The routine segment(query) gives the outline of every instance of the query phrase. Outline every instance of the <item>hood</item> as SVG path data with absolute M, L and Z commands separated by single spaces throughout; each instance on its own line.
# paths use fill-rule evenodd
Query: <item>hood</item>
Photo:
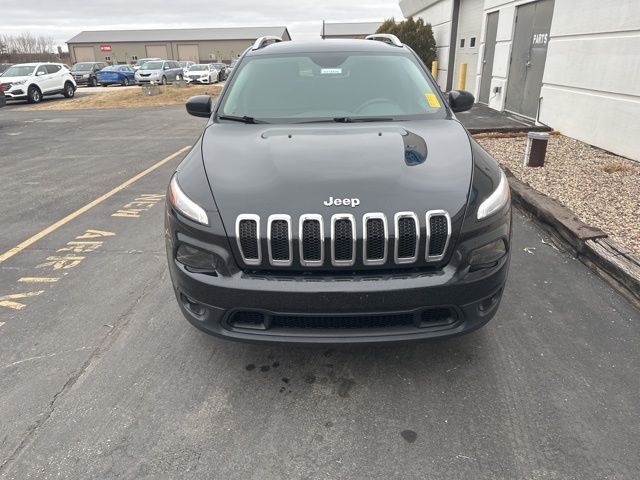
M 337 213 L 342 210 L 352 213 L 378 212 L 391 213 L 407 210 L 424 211 L 432 209 L 445 209 L 453 216 L 465 207 L 472 173 L 472 156 L 469 138 L 461 125 L 456 120 L 431 120 L 419 122 L 405 122 L 380 126 L 358 124 L 270 126 L 221 123 L 211 125 L 205 132 L 202 143 L 204 163 L 217 204 L 226 224 L 242 213 L 270 214 L 275 213 Z M 330 198 L 358 198 L 360 203 L 356 208 L 327 207 L 322 203 Z M 404 154 L 409 147 L 421 148 L 422 140 L 426 146 L 426 159 Z
M 71 73 L 75 75 L 80 74 L 86 74 L 91 73 L 91 72 L 90 68 L 89 70 L 72 70 Z
M 423 226 L 427 210 L 445 210 L 451 215 L 453 237 L 457 236 L 464 216 L 471 179 L 473 162 L 470 142 L 466 130 L 454 119 L 435 119 L 426 121 L 387 123 L 383 125 L 363 124 L 318 124 L 283 126 L 219 123 L 206 128 L 202 142 L 204 164 L 218 209 L 227 232 L 234 232 L 235 220 L 239 214 L 258 214 L 265 221 L 270 214 L 289 214 L 296 226 L 300 214 L 321 214 L 327 220 L 332 214 L 349 213 L 354 215 L 359 226 L 365 213 L 383 212 L 391 222 L 396 212 L 415 211 Z M 335 199 L 340 199 L 341 205 L 335 206 Z M 349 207 L 342 199 L 349 199 Z M 362 228 L 357 227 L 359 237 Z
M 26 76 L 14 76 L 10 77 L 4 76 L 0 76 L 0 83 L 6 84 L 11 83 L 15 83 L 19 81 L 23 81 L 28 79 L 33 75 L 28 75 Z

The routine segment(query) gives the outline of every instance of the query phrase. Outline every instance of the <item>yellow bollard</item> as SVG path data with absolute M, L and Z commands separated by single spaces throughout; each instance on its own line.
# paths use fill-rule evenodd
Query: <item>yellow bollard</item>
M 466 83 L 467 65 L 466 63 L 462 63 L 464 64 L 460 64 L 459 73 L 458 86 L 458 90 L 465 90 Z
M 438 68 L 438 61 L 436 60 L 434 61 L 432 61 L 431 72 L 433 77 L 437 80 Z

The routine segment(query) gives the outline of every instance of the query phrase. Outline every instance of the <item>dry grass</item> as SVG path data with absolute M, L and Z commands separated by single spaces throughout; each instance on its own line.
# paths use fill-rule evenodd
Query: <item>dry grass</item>
M 572 211 L 587 224 L 600 228 L 621 244 L 631 249 L 636 255 L 640 255 L 640 163 L 632 161 L 562 135 L 555 135 L 550 138 L 544 167 L 524 167 L 523 162 L 526 138 L 482 138 L 477 141 L 502 164 L 509 168 L 516 177 L 549 196 L 558 200 Z
M 161 93 L 153 96 L 144 96 L 141 88 L 129 88 L 125 89 L 109 88 L 99 93 L 86 95 L 70 99 L 62 99 L 35 105 L 24 106 L 23 110 L 64 110 L 87 109 L 134 108 L 154 107 L 167 105 L 182 104 L 191 96 L 208 94 L 214 96 L 218 95 L 222 89 L 222 85 L 194 85 L 183 88 L 178 88 L 170 86 L 160 87 Z

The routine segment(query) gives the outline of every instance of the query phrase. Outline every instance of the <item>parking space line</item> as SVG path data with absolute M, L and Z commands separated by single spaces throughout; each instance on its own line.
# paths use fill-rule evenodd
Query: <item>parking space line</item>
M 189 150 L 192 146 L 186 146 L 159 161 L 118 186 L 58 221 L 7 251 L 0 256 L 0 264 L 56 230 L 122 190 L 166 163 L 170 161 L 179 155 Z
M 56 282 L 61 279 L 59 278 L 61 277 L 21 277 L 18 281 L 18 282 L 27 283 L 52 283 Z

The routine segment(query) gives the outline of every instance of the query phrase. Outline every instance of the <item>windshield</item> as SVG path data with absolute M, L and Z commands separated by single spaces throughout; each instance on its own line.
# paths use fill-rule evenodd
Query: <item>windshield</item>
M 192 71 L 199 71 L 208 70 L 208 66 L 206 65 L 192 65 L 189 70 Z
M 139 59 L 136 63 L 137 66 L 141 66 L 145 63 L 151 61 L 148 59 Z
M 163 65 L 163 62 L 159 61 L 147 61 L 142 65 L 141 69 L 146 70 L 158 70 L 162 69 Z
M 93 64 L 89 63 L 77 63 L 72 67 L 71 71 L 87 71 L 92 69 Z
M 412 56 L 408 54 L 373 54 L 360 52 L 321 53 L 299 54 L 275 57 L 263 55 L 245 58 L 235 75 L 227 93 L 223 99 L 218 114 L 239 117 L 247 116 L 265 121 L 297 122 L 319 120 L 371 118 L 404 119 L 433 115 L 444 112 L 435 87 Z
M 35 66 L 14 66 L 7 69 L 3 74 L 3 76 L 8 77 L 12 77 L 27 76 L 32 74 L 35 70 Z
M 121 66 L 108 66 L 100 70 L 103 72 L 116 71 L 126 71 L 126 68 Z

